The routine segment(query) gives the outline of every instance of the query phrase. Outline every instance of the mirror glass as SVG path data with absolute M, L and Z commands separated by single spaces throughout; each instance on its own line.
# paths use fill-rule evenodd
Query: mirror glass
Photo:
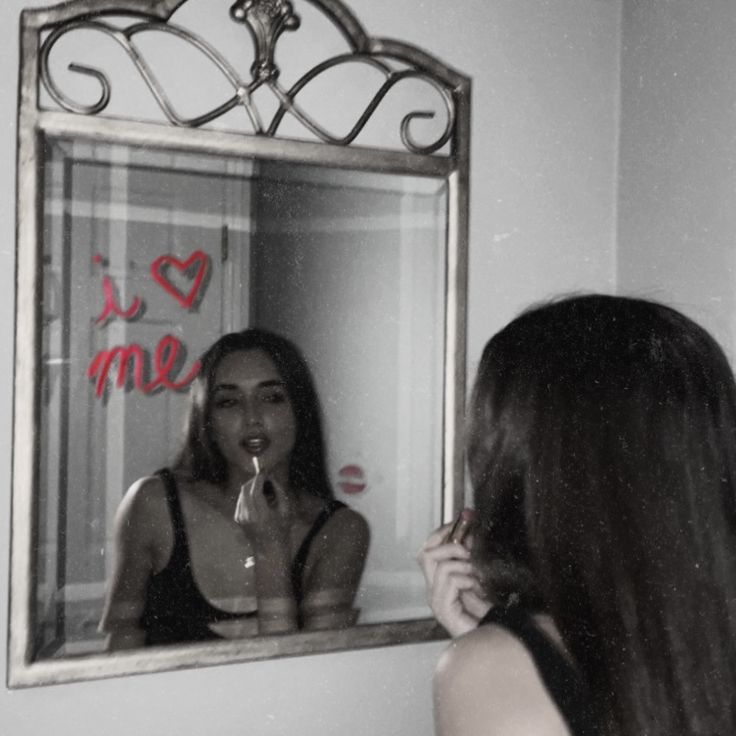
M 337 0 L 235 0 L 214 7 L 209 0 L 95 0 L 72 0 L 22 14 L 18 133 L 17 295 L 14 391 L 13 500 L 8 683 L 12 687 L 430 640 L 446 636 L 426 605 L 423 580 L 414 556 L 429 531 L 458 512 L 464 491 L 461 427 L 464 402 L 469 170 L 470 80 L 415 45 L 367 34 L 348 7 Z M 255 327 L 296 347 L 314 382 L 326 451 L 305 450 L 304 405 L 313 406 L 310 388 L 275 357 L 259 363 L 277 374 L 264 381 L 275 395 L 255 402 L 286 404 L 282 451 L 275 469 L 266 459 L 277 443 L 266 431 L 255 437 L 216 424 L 236 404 L 218 394 L 230 390 L 246 405 L 242 364 L 228 380 L 201 367 L 204 354 L 223 336 Z M 274 505 L 272 491 L 289 522 L 234 520 L 238 501 Z M 138 491 L 163 469 L 175 469 L 178 493 L 166 492 L 164 480 L 152 479 L 160 504 L 140 509 Z M 309 537 L 323 513 L 336 510 L 325 487 L 353 511 Z M 167 603 L 151 613 L 152 590 L 170 578 L 175 558 L 187 572 L 157 598 Z M 178 634 L 153 637 L 147 622 L 177 618 Z M 186 433 L 193 406 L 202 409 L 199 430 Z M 256 468 L 264 493 L 244 495 Z M 201 376 L 217 385 L 198 405 Z M 322 551 L 299 556 L 304 540 L 312 538 Z M 189 616 L 188 595 L 208 619 Z M 276 543 L 257 536 L 279 525 Z M 189 557 L 173 554 L 180 549 L 183 529 Z M 218 462 L 232 482 L 214 476 Z M 201 459 L 212 448 L 207 472 Z
M 370 525 L 371 544 L 357 599 L 358 625 L 428 617 L 422 582 L 413 557 L 427 532 L 442 520 L 438 488 L 442 485 L 447 188 L 445 178 L 361 171 L 284 161 L 148 148 L 61 136 L 44 137 L 42 167 L 40 395 L 35 596 L 34 660 L 101 652 L 105 643 L 98 627 L 112 562 L 113 519 L 124 492 L 135 480 L 171 463 L 180 446 L 189 387 L 201 353 L 223 334 L 256 325 L 287 337 L 300 348 L 313 374 L 322 408 L 330 478 L 336 497 L 361 513 Z

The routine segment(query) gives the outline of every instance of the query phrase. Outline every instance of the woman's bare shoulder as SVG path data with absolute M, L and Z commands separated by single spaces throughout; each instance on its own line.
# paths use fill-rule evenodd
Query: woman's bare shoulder
M 352 590 L 357 588 L 370 545 L 370 532 L 368 524 L 362 515 L 344 505 L 332 513 L 314 540 L 309 553 L 306 578 L 311 581 L 312 589 L 347 587 Z M 312 578 L 312 572 L 319 567 L 319 574 Z
M 118 520 L 127 524 L 133 524 L 147 520 L 147 525 L 156 520 L 167 513 L 166 488 L 163 479 L 157 475 L 143 477 L 135 481 L 127 490 L 118 509 Z
M 361 514 L 347 506 L 338 509 L 329 519 L 325 527 L 325 536 L 328 536 L 332 541 L 341 540 L 349 541 L 352 545 L 368 544 L 370 535 L 369 525 L 365 519 Z
M 435 672 L 434 681 L 435 714 L 438 736 L 474 736 L 482 734 L 496 736 L 520 736 L 532 733 L 538 736 L 566 736 L 570 733 L 540 678 L 534 662 L 526 647 L 513 635 L 504 628 L 494 625 L 485 625 L 453 641 L 442 655 Z
M 518 673 L 526 668 L 528 664 L 533 665 L 527 651 L 520 641 L 504 628 L 494 625 L 483 625 L 472 631 L 453 640 L 442 655 L 435 671 L 435 680 L 437 684 L 462 681 L 466 684 L 474 687 L 476 683 L 490 683 L 508 670 Z

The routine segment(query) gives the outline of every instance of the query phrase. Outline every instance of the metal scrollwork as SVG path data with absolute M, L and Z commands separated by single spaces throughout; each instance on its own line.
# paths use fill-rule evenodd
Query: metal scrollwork
M 324 141 L 341 145 L 348 145 L 355 140 L 388 92 L 401 81 L 412 78 L 422 80 L 428 83 L 436 90 L 443 100 L 447 114 L 446 126 L 440 137 L 428 145 L 422 146 L 415 142 L 408 129 L 413 119 L 433 119 L 434 111 L 413 111 L 402 118 L 400 132 L 402 141 L 406 148 L 415 153 L 431 153 L 442 147 L 450 138 L 454 124 L 454 109 L 452 99 L 447 90 L 428 75 L 412 70 L 395 71 L 386 63 L 375 57 L 357 54 L 351 54 L 332 58 L 315 67 L 302 77 L 290 90 L 286 91 L 274 84 L 274 90 L 282 104 L 274 116 L 267 132 L 271 136 L 276 135 L 279 125 L 286 112 L 290 113 L 314 134 Z M 369 65 L 384 73 L 385 80 L 351 130 L 343 137 L 334 136 L 320 126 L 295 103 L 296 95 L 310 82 L 326 70 L 347 62 L 356 61 Z
M 68 70 L 95 78 L 101 87 L 98 99 L 90 104 L 79 103 L 64 93 L 52 75 L 49 62 L 51 51 L 63 36 L 82 29 L 97 31 L 110 37 L 122 47 L 141 76 L 167 119 L 174 126 L 199 127 L 215 120 L 239 105 L 247 112 L 254 134 L 275 137 L 286 114 L 292 116 L 315 136 L 324 142 L 347 146 L 356 139 L 388 93 L 397 85 L 408 79 L 420 80 L 428 84 L 439 96 L 446 114 L 446 123 L 441 134 L 427 144 L 420 144 L 410 131 L 413 120 L 434 118 L 435 112 L 416 110 L 404 115 L 400 127 L 401 139 L 406 149 L 414 153 L 427 154 L 436 152 L 450 140 L 455 126 L 455 108 L 451 88 L 424 69 L 414 66 L 394 68 L 385 54 L 366 48 L 354 48 L 366 44 L 355 44 L 352 52 L 329 58 L 306 72 L 288 90 L 279 83 L 279 70 L 274 59 L 277 41 L 284 32 L 298 30 L 300 19 L 289 0 L 237 0 L 230 9 L 230 18 L 246 27 L 253 41 L 255 57 L 250 69 L 252 79 L 244 80 L 223 55 L 207 41 L 189 30 L 166 21 L 146 20 L 121 28 L 87 14 L 83 19 L 68 21 L 55 27 L 42 44 L 40 52 L 40 69 L 42 81 L 51 98 L 66 111 L 84 115 L 96 115 L 106 109 L 110 100 L 111 86 L 108 76 L 99 69 L 77 63 L 69 63 Z M 187 42 L 211 61 L 227 80 L 234 92 L 229 98 L 204 114 L 188 118 L 179 114 L 135 41 L 135 35 L 145 31 L 156 31 L 171 34 Z M 344 64 L 355 62 L 370 66 L 383 74 L 384 80 L 349 132 L 344 135 L 334 135 L 297 104 L 297 96 L 306 86 L 325 71 Z M 280 103 L 269 124 L 265 126 L 252 94 L 261 87 L 269 88 Z M 400 58 L 404 65 L 412 59 Z M 349 37 L 349 31 L 343 28 L 344 34 Z
M 282 32 L 286 30 L 294 31 L 300 26 L 300 19 L 293 11 L 291 3 L 286 0 L 239 0 L 230 8 L 230 15 L 234 20 L 245 24 L 254 41 L 256 58 L 251 68 L 254 80 L 265 82 L 276 79 L 279 71 L 274 62 L 275 45 Z

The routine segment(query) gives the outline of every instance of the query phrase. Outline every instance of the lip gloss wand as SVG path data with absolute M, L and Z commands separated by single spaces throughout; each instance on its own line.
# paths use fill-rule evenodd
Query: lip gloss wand
M 253 495 L 255 491 L 257 478 L 261 471 L 259 462 L 257 456 L 253 456 L 252 461 L 255 472 L 254 478 L 248 483 L 244 483 L 241 488 L 237 501 L 234 516 L 235 522 L 239 524 L 247 523 L 251 520 L 248 508 L 248 502 L 246 498 L 246 492 L 250 497 L 251 505 L 253 502 Z

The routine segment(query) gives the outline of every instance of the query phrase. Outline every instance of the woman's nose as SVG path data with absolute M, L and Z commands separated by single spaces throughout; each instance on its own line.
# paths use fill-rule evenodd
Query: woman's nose
M 257 426 L 262 424 L 262 413 L 260 407 L 257 402 L 251 401 L 247 401 L 244 406 L 243 415 L 244 423 L 248 426 Z

